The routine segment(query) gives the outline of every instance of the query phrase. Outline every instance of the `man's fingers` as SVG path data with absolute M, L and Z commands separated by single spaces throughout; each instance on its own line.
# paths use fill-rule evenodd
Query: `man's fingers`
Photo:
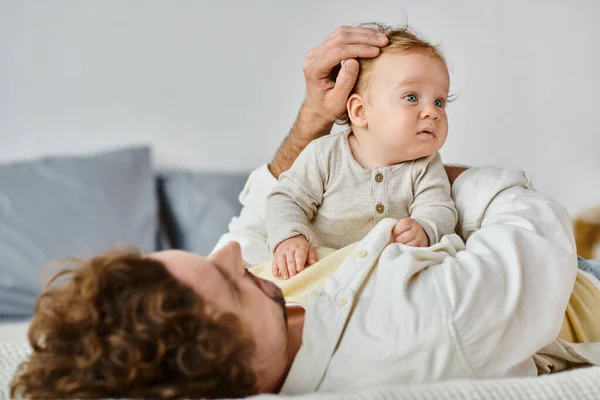
M 345 104 L 356 82 L 359 71 L 359 64 L 357 60 L 353 59 L 348 59 L 343 65 L 338 74 L 334 87 L 328 95 L 331 102 L 337 104 Z
M 349 44 L 364 44 L 381 47 L 387 44 L 388 40 L 386 36 L 380 32 L 370 28 L 346 26 L 341 26 L 332 32 L 325 40 L 323 44 L 330 42 Z
M 272 262 L 272 274 L 274 277 L 278 277 L 279 275 L 279 268 L 277 264 L 276 258 L 274 258 Z
M 332 44 L 321 48 L 317 48 L 310 51 L 307 55 L 304 66 L 304 71 L 307 79 L 323 79 L 328 78 L 332 69 L 344 60 L 359 58 L 372 58 L 377 56 L 380 51 L 379 47 L 372 46 L 361 44 Z
M 309 265 L 312 265 L 317 262 L 317 258 L 316 253 L 313 247 L 311 245 L 309 249 L 307 261 Z

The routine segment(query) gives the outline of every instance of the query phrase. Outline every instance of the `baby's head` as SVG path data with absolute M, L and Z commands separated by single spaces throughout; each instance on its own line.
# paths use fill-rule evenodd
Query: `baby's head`
M 359 76 L 347 103 L 347 118 L 341 122 L 349 124 L 357 139 L 369 145 L 371 149 L 382 154 L 388 154 L 386 158 L 395 162 L 401 162 L 428 156 L 436 153 L 443 145 L 447 137 L 448 125 L 445 109 L 448 98 L 450 81 L 446 61 L 437 47 L 416 36 L 406 28 L 395 29 L 379 24 L 368 24 L 367 26 L 386 34 L 389 40 L 388 45 L 382 49 L 380 55 L 371 59 L 358 59 L 360 66 Z

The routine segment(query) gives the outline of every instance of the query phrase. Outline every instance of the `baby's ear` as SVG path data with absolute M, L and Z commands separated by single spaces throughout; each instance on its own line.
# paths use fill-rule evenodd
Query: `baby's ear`
M 365 107 L 364 106 L 364 99 L 360 95 L 355 93 L 350 96 L 347 102 L 347 109 L 349 120 L 351 121 L 352 125 L 361 128 L 367 128 L 368 124 Z

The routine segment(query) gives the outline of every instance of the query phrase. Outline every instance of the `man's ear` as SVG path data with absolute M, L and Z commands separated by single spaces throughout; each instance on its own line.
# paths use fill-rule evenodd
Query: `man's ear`
M 347 110 L 349 118 L 352 124 L 357 127 L 362 128 L 367 128 L 368 125 L 365 107 L 364 104 L 364 99 L 360 95 L 355 93 L 350 96 L 347 102 Z

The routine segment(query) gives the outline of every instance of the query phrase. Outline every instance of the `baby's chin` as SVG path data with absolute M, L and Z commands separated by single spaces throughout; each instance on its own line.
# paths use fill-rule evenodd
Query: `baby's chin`
M 405 162 L 413 161 L 419 159 L 428 157 L 433 155 L 437 153 L 441 147 L 434 141 L 426 141 L 422 142 L 420 141 L 414 145 L 412 150 L 407 152 L 406 147 L 398 150 L 397 154 L 402 154 L 402 156 L 397 158 L 394 164 L 399 164 Z

